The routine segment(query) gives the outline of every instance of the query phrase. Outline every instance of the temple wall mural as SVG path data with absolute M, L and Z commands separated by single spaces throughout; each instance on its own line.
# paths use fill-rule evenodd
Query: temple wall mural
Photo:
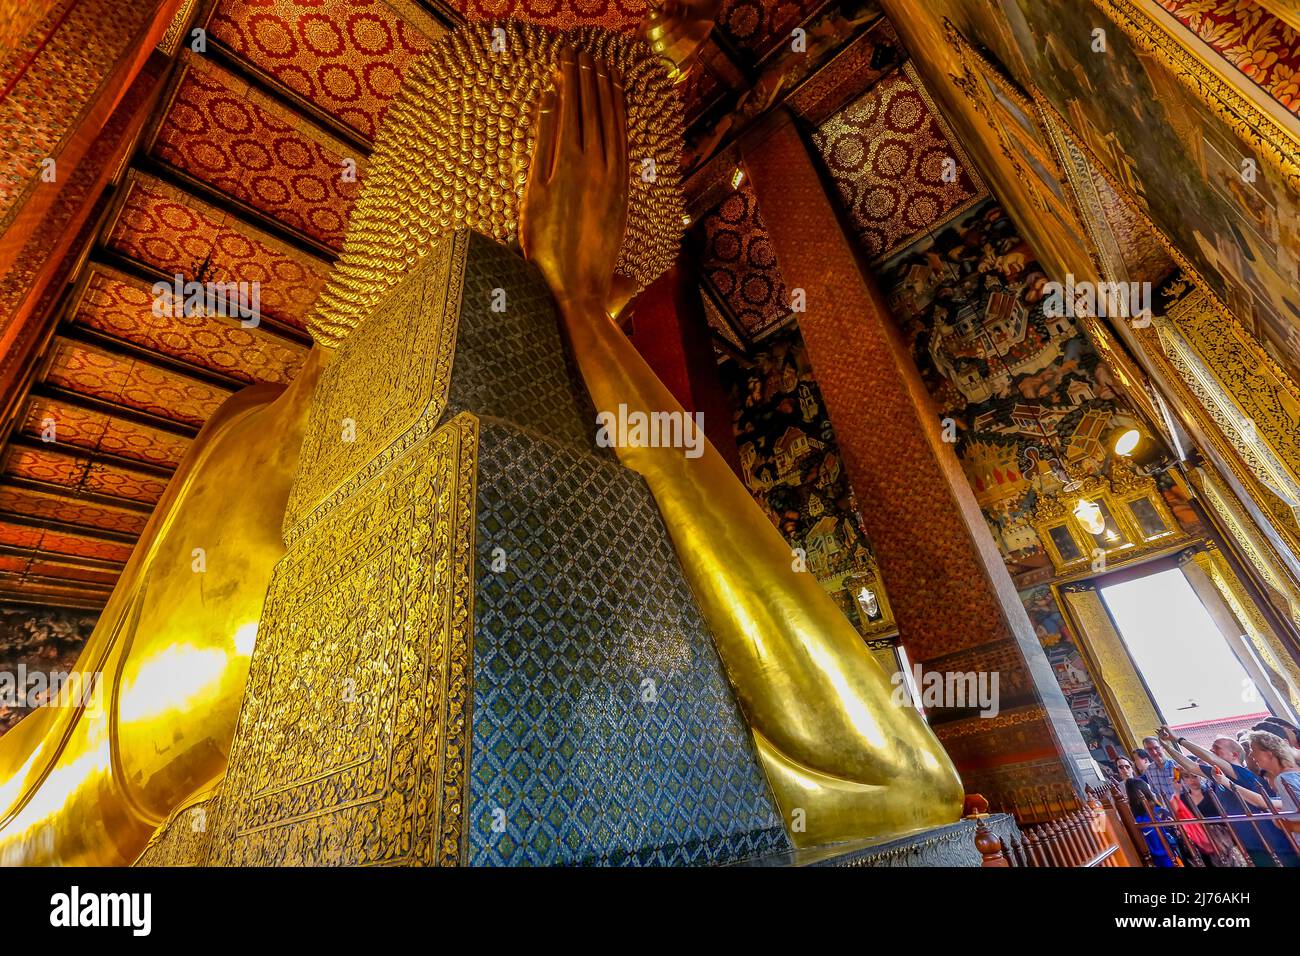
M 1083 12 L 1092 27 L 1106 30 L 1106 53 L 1094 52 L 1091 30 L 1058 30 L 1055 25 L 1080 14 L 1078 5 L 1062 0 L 1001 0 L 1001 12 L 1005 14 L 1019 51 L 1031 71 L 1027 78 L 1082 138 L 1084 145 L 1102 164 L 1107 176 L 1121 186 L 1165 233 L 1208 284 L 1293 378 L 1300 377 L 1300 299 L 1296 292 L 1300 263 L 1300 198 L 1259 143 L 1244 143 L 1226 121 L 1175 77 L 1167 61 L 1139 47 L 1100 10 Z
M 719 367 L 733 404 L 736 436 L 745 485 L 793 548 L 803 549 L 809 568 L 861 632 L 870 635 L 889 623 L 882 589 L 876 582 L 876 565 L 862 526 L 857 502 L 842 467 L 838 445 L 797 326 L 790 324 L 764 341 L 760 351 L 742 358 L 724 360 Z
M 1048 585 L 1039 585 L 1020 592 L 1020 597 L 1028 612 L 1036 634 L 1045 650 L 1055 676 L 1065 695 L 1072 714 L 1094 759 L 1101 764 L 1112 764 L 1126 749 L 1109 716 L 1104 703 L 1074 635 Z
M 35 608 L 30 606 L 0 605 L 0 672 L 14 682 L 0 681 L 0 735 L 9 730 L 35 708 L 47 702 L 49 689 L 57 682 L 50 680 L 55 675 L 65 675 L 71 671 L 98 618 L 97 612 L 58 608 Z M 19 676 L 27 677 L 19 687 Z M 40 674 L 39 681 L 31 679 Z
M 1038 494 L 1059 490 L 1066 482 L 1102 472 L 1106 464 L 1102 442 L 1117 409 L 1117 392 L 1106 368 L 1071 317 L 1046 315 L 1044 289 L 1049 280 L 1006 212 L 994 200 L 987 200 L 881 265 L 880 275 L 913 356 L 943 416 L 952 419 L 958 455 L 1006 561 L 1021 570 L 1045 564 L 1030 520 Z

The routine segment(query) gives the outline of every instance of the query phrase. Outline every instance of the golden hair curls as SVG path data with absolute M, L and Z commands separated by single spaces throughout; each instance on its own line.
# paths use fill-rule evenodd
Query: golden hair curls
M 583 50 L 623 71 L 626 89 L 629 145 L 629 211 L 617 270 L 643 288 L 673 264 L 683 226 L 679 162 L 683 130 L 681 103 L 663 63 L 642 40 L 591 27 L 556 32 L 530 23 L 510 22 L 466 25 L 438 41 L 413 64 L 383 123 L 348 228 L 341 255 L 307 322 L 317 342 L 334 347 L 365 317 L 441 235 L 464 226 L 506 243 L 517 238 L 519 210 L 533 144 L 531 124 L 537 102 L 550 85 L 561 46 Z

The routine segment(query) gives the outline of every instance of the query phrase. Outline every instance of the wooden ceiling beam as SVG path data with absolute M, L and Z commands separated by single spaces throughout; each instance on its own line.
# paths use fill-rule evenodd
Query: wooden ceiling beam
M 467 20 L 463 14 L 449 3 L 438 0 L 415 0 L 416 5 L 424 9 L 449 30 L 454 30 L 466 24 Z
M 125 563 L 108 560 L 69 555 L 63 555 L 47 551 L 18 547 L 10 545 L 0 544 L 0 556 L 14 557 L 25 560 L 69 565 L 89 570 L 119 573 L 124 569 Z
M 252 88 L 287 110 L 303 117 L 316 126 L 324 133 L 355 153 L 356 158 L 368 158 L 373 150 L 373 143 L 365 136 L 284 85 L 274 77 L 244 58 L 217 39 L 209 35 L 206 42 L 206 49 L 199 55 L 232 74 Z
M 153 506 L 139 501 L 69 487 L 55 483 L 13 475 L 0 475 L 0 490 L 7 488 L 35 493 L 55 496 L 65 499 L 108 508 L 127 511 L 147 517 L 153 513 Z
M 175 421 L 166 417 L 77 392 L 46 382 L 38 382 L 30 390 L 30 397 L 67 404 L 82 410 L 105 415 L 116 419 L 190 440 L 197 436 L 199 428 L 188 423 Z
M 265 213 L 167 162 L 148 154 L 141 153 L 132 161 L 131 168 L 192 195 L 222 212 L 276 238 L 291 247 L 332 265 L 338 257 L 338 252 L 318 240 L 269 216 Z
M 88 538 L 106 543 L 132 545 L 137 541 L 138 535 L 74 523 L 52 518 L 39 518 L 17 512 L 0 509 L 0 521 L 37 530 L 46 530 L 74 536 Z
M 95 348 L 120 358 L 139 362 L 186 377 L 229 392 L 234 392 L 247 387 L 250 383 L 236 378 L 110 335 L 66 319 L 58 328 L 58 337 L 66 340 Z
M 106 247 L 99 247 L 92 252 L 90 263 L 146 283 L 151 286 L 160 281 L 170 284 L 175 281 L 175 277 L 151 265 Z M 263 313 L 259 313 L 257 326 L 253 329 L 295 346 L 310 348 L 314 343 L 309 333 Z
M 48 442 L 23 434 L 17 434 L 10 437 L 9 446 L 58 453 L 69 457 L 78 458 L 124 470 L 133 471 L 155 477 L 169 479 L 175 470 L 165 466 L 140 462 L 110 453 L 97 450 L 93 451 L 61 442 Z
M 0 580 L 20 578 L 12 583 L 20 591 L 24 584 L 31 584 L 39 588 L 43 587 L 86 592 L 87 596 L 100 594 L 107 596 L 115 585 L 115 583 L 90 580 L 72 577 L 62 577 L 54 575 L 25 572 L 20 575 L 16 572 L 0 572 Z
M 0 604 L 45 607 L 59 607 L 82 610 L 102 611 L 111 593 L 111 588 L 101 591 L 97 591 L 87 588 L 75 587 L 71 593 L 35 591 L 31 593 L 0 588 Z

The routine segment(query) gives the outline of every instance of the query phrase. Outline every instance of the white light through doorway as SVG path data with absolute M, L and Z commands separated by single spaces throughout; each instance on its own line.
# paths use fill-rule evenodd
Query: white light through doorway
M 1247 693 L 1252 686 L 1245 671 L 1181 571 L 1172 569 L 1101 588 L 1101 593 L 1114 618 L 1131 655 L 1166 720 L 1174 726 L 1195 722 L 1224 720 L 1268 710 L 1260 698 Z

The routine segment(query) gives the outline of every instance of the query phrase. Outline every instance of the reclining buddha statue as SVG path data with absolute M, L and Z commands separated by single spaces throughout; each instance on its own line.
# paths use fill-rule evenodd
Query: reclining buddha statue
M 597 412 L 688 417 L 611 317 L 674 261 L 682 223 L 677 167 L 682 127 L 674 81 L 707 28 L 707 3 L 656 10 L 641 39 L 587 27 L 562 33 L 513 22 L 463 27 L 414 62 L 382 126 L 340 259 L 309 323 L 317 344 L 297 380 L 282 392 L 261 385 L 235 395 L 205 427 L 147 527 L 76 667 L 101 691 L 82 705 L 39 708 L 0 741 L 0 861 L 9 864 L 215 863 L 226 864 L 729 862 L 771 851 L 902 834 L 956 820 L 963 794 L 952 764 L 915 709 L 893 703 L 890 682 L 862 640 L 715 450 L 595 442 Z

